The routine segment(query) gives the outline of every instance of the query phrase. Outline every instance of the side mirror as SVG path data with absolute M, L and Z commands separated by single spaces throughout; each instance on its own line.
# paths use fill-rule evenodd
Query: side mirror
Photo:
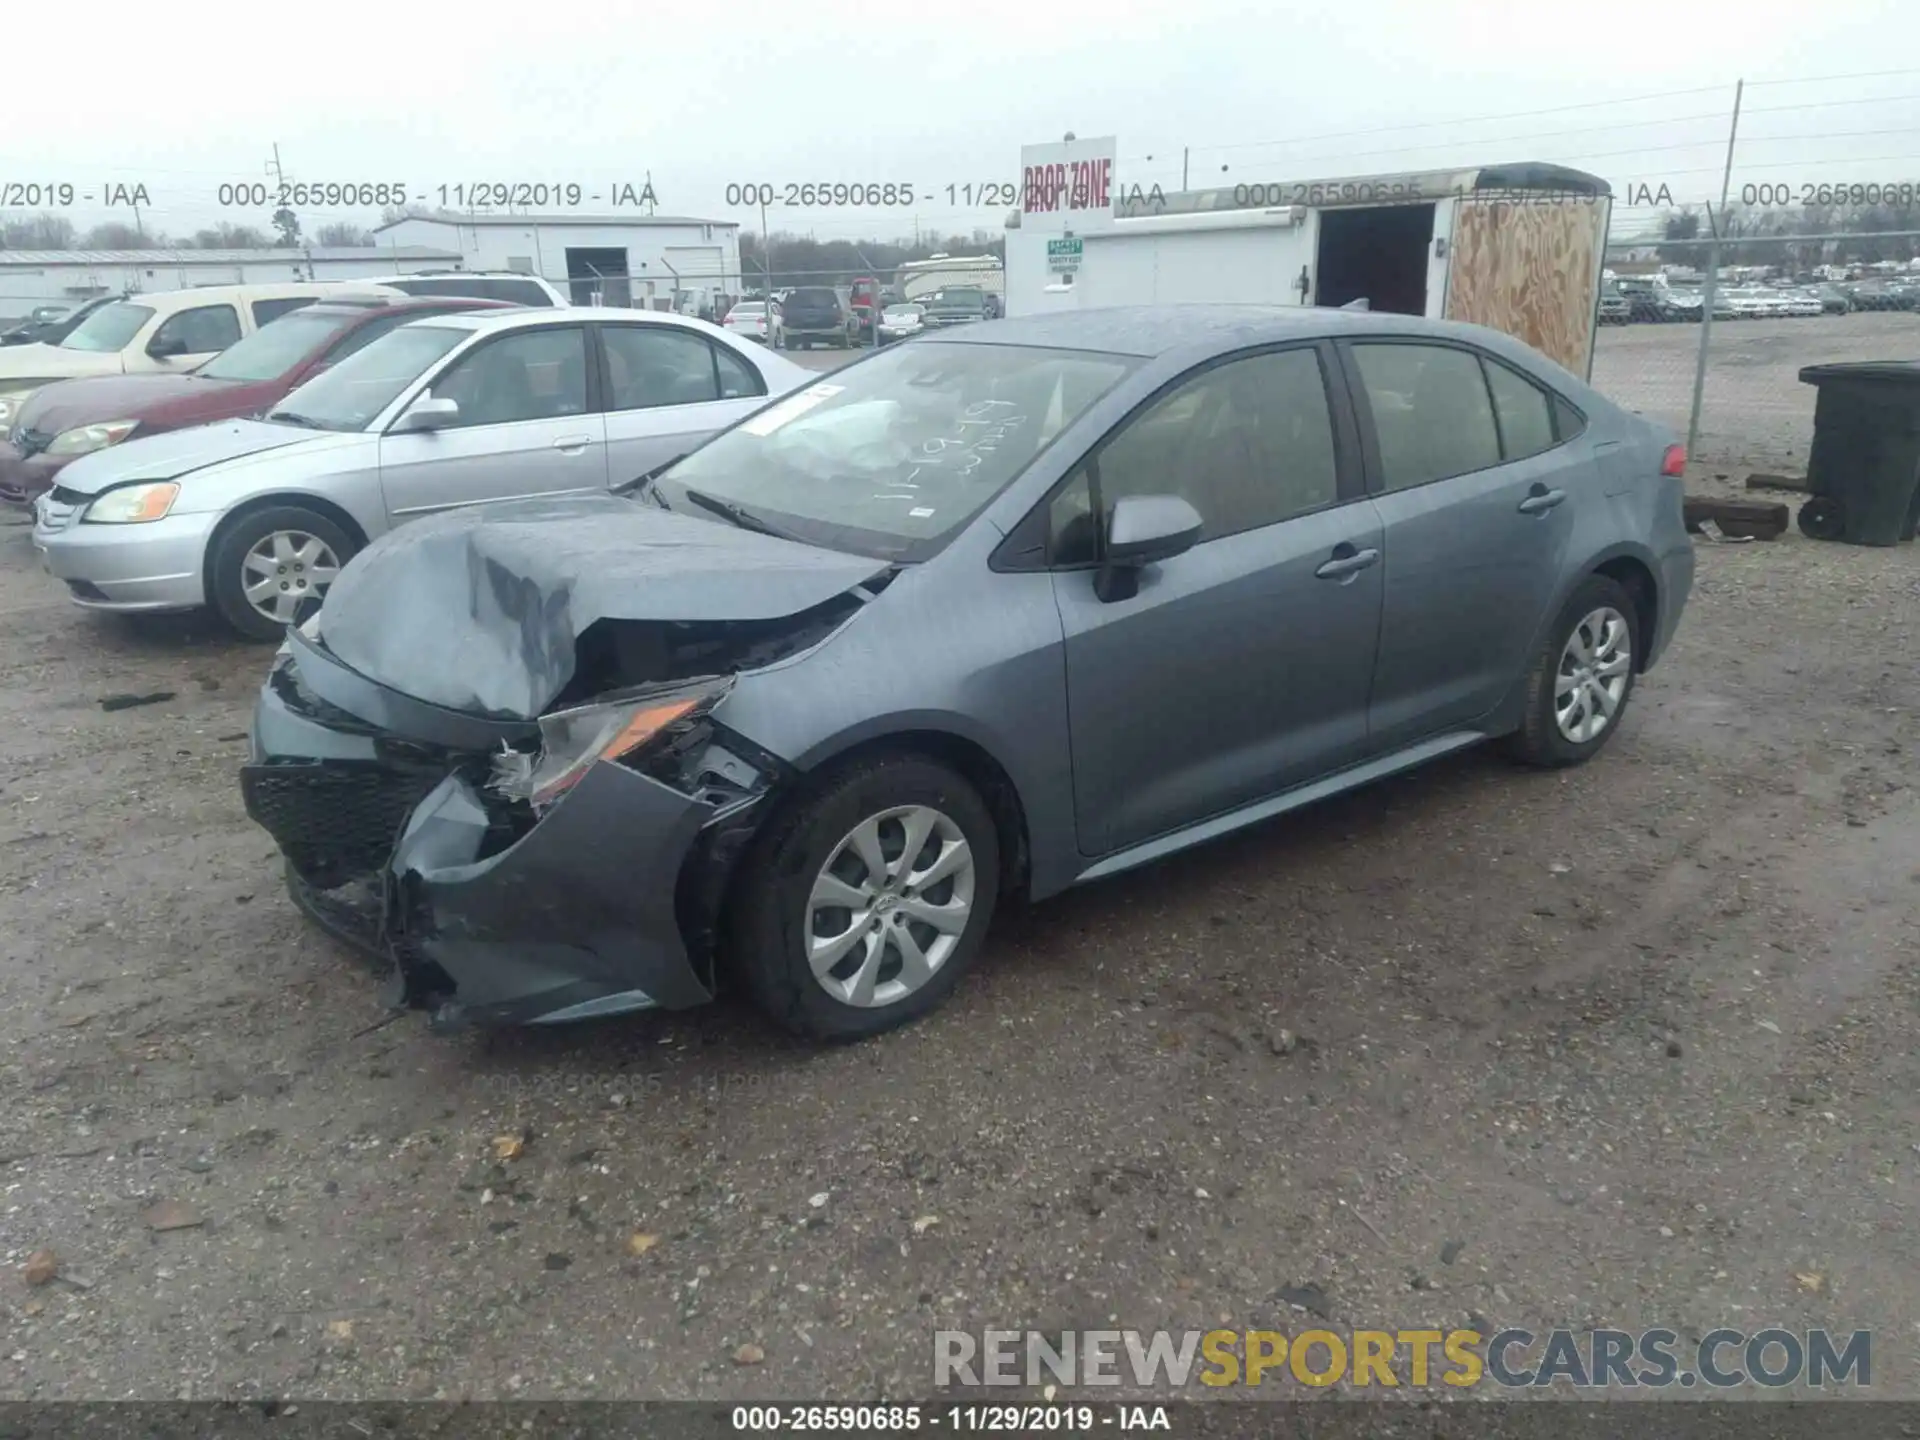
M 460 413 L 458 403 L 450 398 L 435 397 L 430 395 L 418 400 L 396 420 L 391 429 L 391 433 L 425 433 L 448 427 L 457 423 Z
M 188 353 L 185 339 L 179 336 L 165 337 L 156 336 L 146 347 L 146 352 L 151 358 L 162 359 L 175 357 Z
M 1114 503 L 1108 523 L 1104 562 L 1095 579 L 1096 593 L 1105 602 L 1130 598 L 1137 593 L 1139 572 L 1145 567 L 1177 556 L 1192 548 L 1201 538 L 1204 521 L 1189 501 L 1176 495 L 1125 496 Z

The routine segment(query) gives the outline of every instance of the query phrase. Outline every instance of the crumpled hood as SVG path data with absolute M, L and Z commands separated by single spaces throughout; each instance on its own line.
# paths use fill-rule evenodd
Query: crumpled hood
M 59 483 L 63 489 L 94 495 L 108 487 L 130 481 L 171 480 L 218 463 L 292 445 L 355 442 L 363 438 L 358 432 L 328 434 L 294 426 L 247 420 L 235 420 L 131 439 L 109 449 L 82 456 L 60 472 Z
M 228 416 L 237 382 L 198 378 L 188 374 L 140 374 L 90 377 L 57 381 L 36 391 L 20 408 L 18 419 L 23 427 L 52 435 L 73 427 L 113 420 L 149 418 L 158 407 L 165 406 L 186 415 L 205 407 L 207 420 Z
M 590 496 L 468 507 L 406 524 L 380 538 L 349 562 L 327 594 L 320 616 L 321 643 L 340 661 L 377 683 L 434 705 L 506 719 L 535 719 L 560 694 L 574 674 L 578 638 L 598 620 L 685 622 L 765 621 L 798 615 L 888 571 L 887 562 L 750 532 L 728 524 L 664 511 L 646 501 Z

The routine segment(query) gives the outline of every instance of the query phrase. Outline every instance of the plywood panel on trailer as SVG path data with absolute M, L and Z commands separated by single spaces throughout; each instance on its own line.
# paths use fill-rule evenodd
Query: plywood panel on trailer
M 1462 198 L 1454 220 L 1446 318 L 1489 326 L 1519 338 L 1580 376 L 1588 374 L 1593 336 L 1596 280 L 1604 249 L 1609 202 L 1603 197 L 1550 196 L 1538 200 L 1478 199 L 1470 195 Z

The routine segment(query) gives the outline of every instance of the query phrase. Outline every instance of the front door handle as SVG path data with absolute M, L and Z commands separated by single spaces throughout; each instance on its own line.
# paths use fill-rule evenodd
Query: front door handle
M 1335 548 L 1331 557 L 1314 571 L 1317 578 L 1347 581 L 1379 561 L 1380 553 L 1377 548 L 1358 549 L 1344 542 Z
M 1521 513 L 1531 515 L 1544 514 L 1561 504 L 1567 497 L 1565 490 L 1550 490 L 1536 484 L 1517 508 Z
M 556 439 L 552 444 L 552 448 L 570 454 L 578 454 L 585 450 L 591 443 L 591 437 L 585 436 Z

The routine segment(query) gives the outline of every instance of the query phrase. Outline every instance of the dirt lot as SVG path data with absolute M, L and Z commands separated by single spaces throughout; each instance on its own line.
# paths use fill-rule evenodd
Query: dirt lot
M 736 1007 L 536 1034 L 432 1038 L 414 1016 L 388 1022 L 370 977 L 301 922 L 280 891 L 271 843 L 243 817 L 234 775 L 264 654 L 185 623 L 113 624 L 76 612 L 34 567 L 24 527 L 0 525 L 0 764 L 4 1005 L 0 1003 L 0 1392 L 9 1397 L 864 1397 L 926 1394 L 936 1327 L 1297 1325 L 1302 1286 L 1336 1324 L 1408 1325 L 1873 1327 L 1876 1390 L 1918 1394 L 1920 1196 L 1920 807 L 1910 786 L 1920 702 L 1920 552 L 1781 543 L 1703 546 L 1698 589 L 1677 641 L 1607 754 L 1578 773 L 1531 775 L 1475 753 L 1006 920 L 952 1005 L 911 1031 L 824 1053 L 779 1038 Z M 30 1288 L 21 1267 L 40 1246 L 56 1250 L 64 1278 Z M 170 698 L 108 713 L 103 697 L 159 692 Z M 525 1129 L 524 1152 L 495 1163 L 490 1142 Z M 163 1201 L 186 1228 L 149 1227 Z
M 1703 460 L 1804 473 L 1817 391 L 1797 381 L 1799 370 L 1806 365 L 1846 361 L 1904 359 L 1920 356 L 1920 315 L 1913 312 L 1867 312 L 1838 316 L 1716 322 L 1712 328 L 1698 455 Z M 1601 329 L 1596 348 L 1592 382 L 1612 398 L 1686 434 L 1701 330 L 1692 324 L 1637 324 Z

